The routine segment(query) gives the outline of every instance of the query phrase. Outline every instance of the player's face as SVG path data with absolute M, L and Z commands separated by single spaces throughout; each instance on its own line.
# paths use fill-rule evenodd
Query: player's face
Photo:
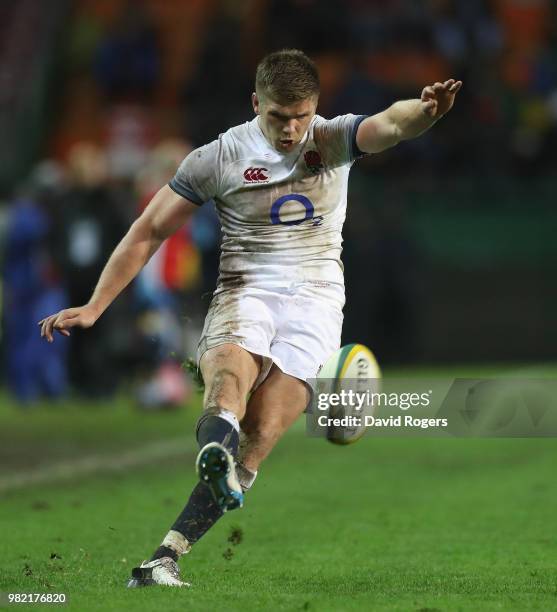
M 258 97 L 255 92 L 252 96 L 253 109 L 260 117 L 260 125 L 263 132 L 274 148 L 285 153 L 291 151 L 303 138 L 316 111 L 317 103 L 317 96 L 309 98 L 287 105 L 282 105 L 265 96 Z

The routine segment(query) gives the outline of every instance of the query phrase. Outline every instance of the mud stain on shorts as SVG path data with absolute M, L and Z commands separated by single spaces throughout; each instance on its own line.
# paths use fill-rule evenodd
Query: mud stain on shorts
M 241 297 L 241 289 L 244 285 L 244 277 L 239 274 L 234 276 L 220 277 L 216 292 L 209 307 L 206 319 L 205 327 L 203 336 L 207 341 L 209 347 L 212 344 L 211 339 L 222 336 L 230 336 L 235 337 L 241 340 L 239 333 L 240 329 L 240 313 L 239 304 Z

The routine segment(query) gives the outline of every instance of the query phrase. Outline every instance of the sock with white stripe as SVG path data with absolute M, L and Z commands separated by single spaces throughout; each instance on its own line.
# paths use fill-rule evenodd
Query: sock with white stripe
M 152 556 L 151 560 L 167 556 L 177 560 L 180 555 L 188 552 L 192 545 L 200 539 L 222 516 L 223 512 L 214 500 L 210 490 L 204 483 L 198 483 L 193 490 L 186 505 L 172 526 L 168 535 Z M 200 448 L 211 442 L 218 442 L 227 448 L 232 455 L 236 457 L 239 445 L 239 424 L 237 418 L 231 411 L 221 410 L 219 415 L 205 414 L 199 419 L 197 427 L 197 438 Z
M 237 418 L 232 412 L 226 410 L 222 410 L 218 415 L 209 414 L 205 414 L 199 419 L 196 433 L 198 443 L 201 449 L 207 444 L 211 442 L 217 442 L 225 446 L 235 458 L 237 454 L 239 445 L 239 424 Z

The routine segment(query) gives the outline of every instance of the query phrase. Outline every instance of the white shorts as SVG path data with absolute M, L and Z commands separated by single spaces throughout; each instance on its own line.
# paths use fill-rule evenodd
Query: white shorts
M 197 353 L 198 364 L 205 351 L 226 343 L 231 343 L 263 358 L 261 371 L 254 388 L 263 382 L 274 363 L 285 373 L 304 381 L 315 377 L 321 367 L 340 345 L 343 318 L 344 290 L 341 285 L 329 283 L 306 283 L 294 283 L 289 287 L 268 289 L 244 287 L 219 291 L 215 293 L 207 314 Z

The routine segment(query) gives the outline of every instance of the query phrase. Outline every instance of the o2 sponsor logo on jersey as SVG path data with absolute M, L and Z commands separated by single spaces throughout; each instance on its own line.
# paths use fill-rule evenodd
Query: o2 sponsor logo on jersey
M 244 171 L 243 175 L 245 184 L 262 183 L 268 182 L 270 178 L 269 169 L 262 167 L 249 167 Z
M 273 202 L 270 213 L 271 223 L 274 225 L 283 225 L 290 226 L 299 225 L 306 222 L 314 226 L 318 226 L 322 224 L 324 217 L 322 216 L 315 216 L 315 211 L 313 203 L 306 196 L 299 194 L 289 194 L 281 197 Z M 288 202 L 297 202 L 303 205 L 305 212 L 304 216 L 298 219 L 286 221 L 281 220 L 280 214 L 281 208 Z

